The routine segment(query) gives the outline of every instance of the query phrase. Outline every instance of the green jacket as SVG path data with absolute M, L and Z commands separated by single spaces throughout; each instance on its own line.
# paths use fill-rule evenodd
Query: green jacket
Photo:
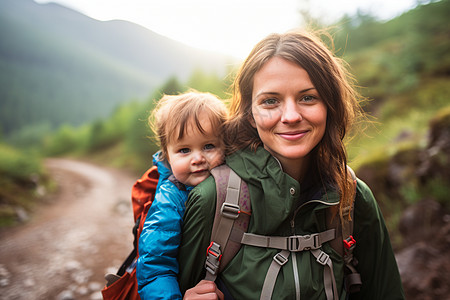
M 301 184 L 282 171 L 279 162 L 261 147 L 255 152 L 244 150 L 227 157 L 226 163 L 248 184 L 252 207 L 252 213 L 248 232 L 268 236 L 283 236 L 312 234 L 326 230 L 325 214 L 326 208 L 339 202 L 338 194 L 327 188 L 327 193 L 322 192 L 314 180 Z M 352 295 L 352 299 L 404 299 L 400 277 L 386 227 L 380 210 L 368 186 L 358 178 L 354 212 L 354 228 L 353 235 L 357 243 L 354 254 L 359 262 L 357 268 L 361 275 L 363 285 L 360 293 Z M 210 177 L 199 185 L 190 193 L 185 212 L 181 247 L 179 253 L 180 272 L 179 280 L 182 293 L 194 286 L 205 276 L 204 265 L 206 257 L 206 250 L 209 245 L 215 209 L 216 189 L 214 179 Z M 219 276 L 235 299 L 259 299 L 264 279 L 272 259 L 280 250 L 244 245 Z M 323 283 L 323 266 L 318 263 L 309 250 L 290 254 L 289 261 L 280 269 L 273 293 L 273 299 L 295 299 L 296 289 L 294 281 L 293 260 L 296 260 L 298 277 L 299 275 L 301 299 L 326 299 Z M 326 242 L 322 248 L 332 259 L 340 299 L 345 299 L 343 288 L 343 274 L 344 266 L 342 257 Z

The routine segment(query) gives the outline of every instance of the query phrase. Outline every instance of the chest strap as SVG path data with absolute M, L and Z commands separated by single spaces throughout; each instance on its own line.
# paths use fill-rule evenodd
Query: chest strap
M 264 281 L 260 299 L 271 299 L 276 280 L 279 272 L 282 266 L 287 263 L 289 257 L 291 252 L 297 252 L 310 250 L 318 263 L 324 266 L 323 279 L 327 300 L 338 299 L 337 289 L 331 259 L 328 255 L 320 249 L 323 243 L 328 242 L 336 238 L 336 229 L 330 229 L 322 232 L 308 235 L 299 235 L 286 237 L 272 236 L 265 236 L 248 233 L 244 233 L 242 240 L 242 244 L 259 247 L 268 248 L 273 248 L 283 250 L 274 256 L 267 273 Z
M 313 249 L 317 249 L 321 247 L 323 243 L 330 241 L 334 239 L 336 234 L 334 229 L 330 229 L 323 232 L 307 235 L 299 235 L 286 237 L 272 236 L 265 236 L 254 234 L 248 233 L 244 233 L 241 242 L 243 244 L 259 247 L 266 248 L 271 248 L 283 250 L 287 250 L 291 252 L 298 252 Z

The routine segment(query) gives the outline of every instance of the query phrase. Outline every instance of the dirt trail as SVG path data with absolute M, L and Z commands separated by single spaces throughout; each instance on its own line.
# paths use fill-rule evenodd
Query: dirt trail
M 0 232 L 0 299 L 82 299 L 102 299 L 100 291 L 105 282 L 103 277 L 106 272 L 115 271 L 131 250 L 132 240 L 131 229 L 133 225 L 130 198 L 131 186 L 137 178 L 121 171 L 96 166 L 86 163 L 63 159 L 48 159 L 45 164 L 60 187 L 56 195 L 52 195 L 51 204 L 46 204 L 35 213 L 33 219 L 25 225 Z

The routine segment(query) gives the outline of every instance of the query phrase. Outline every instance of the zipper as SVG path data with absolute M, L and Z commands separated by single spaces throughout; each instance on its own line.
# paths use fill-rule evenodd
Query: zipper
M 297 253 L 295 252 L 291 252 L 292 262 L 293 271 L 294 277 L 294 282 L 296 293 L 296 300 L 300 300 L 300 294 L 301 296 L 300 289 L 300 283 L 298 271 L 297 257 Z M 294 218 L 293 217 L 290 223 L 291 227 L 292 235 L 295 235 L 294 225 L 295 226 Z M 295 218 L 295 213 L 294 216 Z
M 300 300 L 300 283 L 298 271 L 297 260 L 297 253 L 295 252 L 293 252 L 291 253 L 294 277 L 294 280 L 296 292 L 296 300 Z
M 297 214 L 300 210 L 303 207 L 311 203 L 317 203 L 322 204 L 328 206 L 333 206 L 339 204 L 339 201 L 330 203 L 320 200 L 311 200 L 305 203 L 304 203 L 297 208 L 294 212 L 291 220 L 290 223 L 292 231 L 292 234 L 295 235 L 295 218 Z
M 291 253 L 294 278 L 295 287 L 296 291 L 296 300 L 300 300 L 300 283 L 298 271 L 297 259 L 297 255 L 296 251 Z M 311 200 L 299 206 L 294 212 L 292 218 L 290 222 L 291 230 L 292 235 L 295 235 L 295 218 L 300 209 L 306 205 L 312 203 L 317 203 L 329 206 L 337 205 L 340 202 L 333 202 L 331 203 L 320 200 Z
M 281 162 L 280 163 L 279 159 L 272 155 L 272 156 L 278 163 L 281 170 L 282 171 L 284 172 Z

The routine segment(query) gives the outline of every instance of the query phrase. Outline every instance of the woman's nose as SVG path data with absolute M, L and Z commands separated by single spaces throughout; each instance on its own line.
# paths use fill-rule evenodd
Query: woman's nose
M 303 119 L 302 118 L 299 107 L 297 106 L 295 101 L 293 100 L 289 100 L 285 102 L 285 105 L 281 108 L 282 110 L 281 122 L 286 123 L 292 123 L 299 122 Z

